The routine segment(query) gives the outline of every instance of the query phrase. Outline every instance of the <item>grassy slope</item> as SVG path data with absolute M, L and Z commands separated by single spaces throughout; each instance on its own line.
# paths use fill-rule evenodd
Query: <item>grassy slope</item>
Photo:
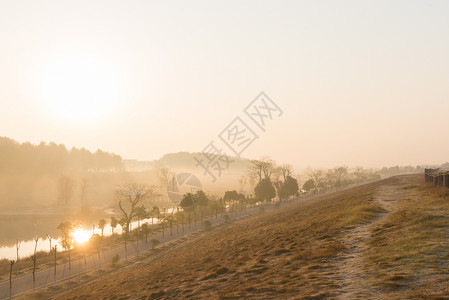
M 342 276 L 335 264 L 346 249 L 339 239 L 353 228 L 361 224 L 370 223 L 384 215 L 382 223 L 375 227 L 364 256 L 366 276 L 378 288 L 373 292 L 386 298 L 413 298 L 415 294 L 427 297 L 444 295 L 448 277 L 448 254 L 449 201 L 431 192 L 431 188 L 422 186 L 421 178 L 417 176 L 407 176 L 385 180 L 270 212 L 231 224 L 207 235 L 190 240 L 175 248 L 167 251 L 157 260 L 149 260 L 136 263 L 134 267 L 112 273 L 66 293 L 58 295 L 58 299 L 92 298 L 99 299 L 118 299 L 130 296 L 137 299 L 168 298 L 272 298 L 317 298 L 339 296 Z M 382 185 L 393 185 L 408 192 L 404 198 L 398 199 L 398 209 L 388 214 L 373 199 L 376 189 Z

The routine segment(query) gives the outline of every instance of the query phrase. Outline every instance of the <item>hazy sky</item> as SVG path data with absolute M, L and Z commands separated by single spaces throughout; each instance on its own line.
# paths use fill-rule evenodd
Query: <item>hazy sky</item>
M 397 165 L 442 163 L 449 160 L 448 122 L 449 118 L 449 1 L 59 1 L 0 1 L 0 135 L 31 142 L 50 141 L 95 150 L 99 148 L 117 153 L 123 157 L 152 160 L 168 152 L 200 151 L 211 141 L 238 115 L 246 121 L 243 109 L 263 90 L 283 109 L 283 115 L 268 124 L 266 132 L 258 131 L 259 139 L 249 146 L 242 155 L 250 158 L 268 155 L 281 162 L 289 162 L 298 167 L 331 167 L 344 164 L 370 167 Z M 226 150 L 225 144 L 216 143 Z

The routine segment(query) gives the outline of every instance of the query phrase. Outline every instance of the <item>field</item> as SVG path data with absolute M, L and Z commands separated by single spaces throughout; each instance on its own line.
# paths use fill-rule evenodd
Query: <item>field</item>
M 157 255 L 104 275 L 86 284 L 72 287 L 69 291 L 55 295 L 48 291 L 41 291 L 35 298 L 76 299 L 177 299 L 184 298 L 223 299 L 244 298 L 248 299 L 285 298 L 311 299 L 332 298 L 414 299 L 418 298 L 443 299 L 449 292 L 447 285 L 449 278 L 449 202 L 447 191 L 425 186 L 421 175 L 406 175 L 383 180 L 265 213 L 215 228 L 212 231 L 167 247 Z

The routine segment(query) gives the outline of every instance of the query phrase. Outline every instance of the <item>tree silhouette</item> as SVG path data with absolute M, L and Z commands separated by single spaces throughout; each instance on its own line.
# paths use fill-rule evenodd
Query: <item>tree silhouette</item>
M 58 225 L 57 229 L 61 230 L 62 236 L 62 240 L 61 244 L 63 248 L 67 251 L 68 255 L 69 271 L 68 270 L 69 277 L 69 281 L 70 283 L 71 269 L 71 248 L 73 244 L 73 239 L 71 235 L 71 234 L 73 227 L 72 223 L 68 221 L 64 222 L 62 222 Z
M 278 190 L 278 195 L 281 200 L 285 199 L 296 194 L 297 193 L 299 189 L 298 185 L 297 180 L 289 175 L 287 175 L 287 176 L 284 180 L 284 182 L 280 182 L 277 184 Z
M 35 295 L 35 288 L 36 276 L 35 278 L 36 268 L 37 258 L 36 254 L 38 242 L 38 238 L 36 238 L 35 241 L 34 253 L 31 257 L 33 262 L 33 269 L 32 273 L 33 279 L 33 295 Z
M 313 179 L 310 179 L 306 181 L 303 186 L 303 189 L 308 192 L 309 191 L 314 190 L 316 186 L 315 187 L 315 183 Z
M 104 219 L 100 219 L 99 222 L 98 227 L 101 231 L 101 237 L 105 236 L 104 235 L 104 229 L 107 223 L 108 222 Z
M 13 267 L 15 262 L 14 260 L 10 260 L 10 266 L 9 283 L 9 299 L 11 300 L 12 298 L 12 275 Z
M 58 182 L 58 189 L 59 187 L 58 196 L 59 200 L 64 204 L 68 204 L 73 194 L 74 183 L 72 179 L 65 175 L 61 175 Z
M 131 184 L 118 189 L 116 192 L 116 196 L 117 196 L 119 200 L 118 204 L 123 220 L 127 223 L 125 224 L 130 232 L 130 224 L 137 215 L 137 208 L 139 204 L 149 197 L 154 194 L 154 187 L 152 186 Z
M 255 189 L 255 197 L 260 201 L 269 201 L 276 196 L 276 191 L 269 177 L 265 177 L 267 178 L 263 178 L 256 186 Z
M 149 227 L 148 223 L 145 223 L 141 225 L 142 232 L 145 236 L 145 240 L 147 248 L 148 251 L 148 237 L 151 232 L 151 228 Z

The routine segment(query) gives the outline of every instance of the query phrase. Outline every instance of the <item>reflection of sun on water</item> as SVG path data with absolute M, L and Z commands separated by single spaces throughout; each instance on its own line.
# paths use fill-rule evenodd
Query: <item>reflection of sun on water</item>
M 83 229 L 81 228 L 77 228 L 72 232 L 72 236 L 74 240 L 78 243 L 84 243 L 88 241 L 91 237 L 91 232 Z

